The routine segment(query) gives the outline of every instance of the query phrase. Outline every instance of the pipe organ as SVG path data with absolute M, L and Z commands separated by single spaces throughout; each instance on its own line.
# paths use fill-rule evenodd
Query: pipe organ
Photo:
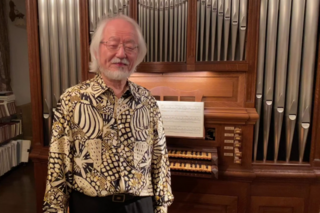
M 320 209 L 318 200 L 320 196 L 320 115 L 318 111 L 320 100 L 319 0 L 116 0 L 27 0 L 27 15 L 31 88 L 33 108 L 33 142 L 31 156 L 34 160 L 38 213 L 41 209 L 46 180 L 48 148 L 53 111 L 61 94 L 67 88 L 95 75 L 88 71 L 90 39 L 99 21 L 104 16 L 128 15 L 138 22 L 147 45 L 147 55 L 129 80 L 149 89 L 158 100 L 169 101 L 204 101 L 204 138 L 167 137 L 168 152 L 172 174 L 172 183 L 175 200 L 169 212 L 236 212 L 241 213 L 276 212 L 318 213 Z
M 50 137 L 52 118 L 52 112 L 55 108 L 61 93 L 71 86 L 81 82 L 81 69 L 80 46 L 80 25 L 79 2 L 71 0 L 69 1 L 41 0 L 37 2 L 39 10 L 38 14 L 39 18 L 39 34 L 41 62 L 42 78 L 42 91 L 43 95 L 42 99 L 43 103 L 43 115 L 45 135 L 45 144 L 48 144 Z
M 270 160 L 276 161 L 281 160 L 287 162 L 295 161 L 300 163 L 309 162 L 309 150 L 305 155 L 305 149 L 311 142 L 308 136 L 311 124 L 312 110 L 313 88 L 317 41 L 317 31 L 319 12 L 319 1 L 266 1 L 261 1 L 260 18 L 259 56 L 258 65 L 256 97 L 256 108 L 260 116 L 259 120 L 256 124 L 254 146 L 254 161 L 261 160 L 265 161 Z M 258 155 L 258 145 L 263 149 L 263 155 Z M 260 133 L 261 125 L 264 131 Z M 270 147 L 269 142 L 273 143 Z
M 237 60 L 241 61 L 244 60 L 246 35 L 247 21 L 247 0 L 238 1 L 240 0 L 199 0 L 197 3 L 197 61 L 233 61 Z

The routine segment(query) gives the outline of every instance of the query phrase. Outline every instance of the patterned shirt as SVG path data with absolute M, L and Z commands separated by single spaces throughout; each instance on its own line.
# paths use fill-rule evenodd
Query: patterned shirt
M 48 164 L 48 174 L 43 208 L 44 212 L 57 212 L 62 213 L 67 211 L 69 195 L 73 189 L 89 196 L 103 197 L 117 193 L 127 193 L 137 196 L 154 196 L 155 204 L 155 212 L 167 213 L 167 207 L 172 203 L 174 198 L 171 189 L 171 181 L 168 157 L 163 125 L 161 115 L 155 99 L 151 95 L 148 90 L 129 81 L 127 90 L 119 100 L 105 84 L 100 74 L 96 77 L 68 89 L 61 97 L 54 114 Z

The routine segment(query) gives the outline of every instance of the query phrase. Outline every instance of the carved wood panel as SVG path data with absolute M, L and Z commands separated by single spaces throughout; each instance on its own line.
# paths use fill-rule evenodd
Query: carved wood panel
M 169 209 L 170 212 L 179 213 L 200 213 L 198 212 L 205 213 L 237 213 L 237 200 L 238 200 L 236 196 L 227 196 L 207 194 L 194 193 L 182 192 L 174 192 L 175 200 L 173 205 Z
M 193 73 L 179 73 L 157 74 L 151 74 L 137 73 L 130 78 L 130 80 L 136 83 L 149 89 L 160 86 L 166 86 L 175 89 L 187 91 L 200 90 L 203 95 L 202 101 L 205 103 L 205 107 L 243 107 L 245 102 L 245 95 L 244 97 L 246 81 L 244 73 L 223 73 L 201 72 Z
M 304 213 L 304 199 L 300 198 L 280 197 L 257 197 L 253 196 L 251 200 L 251 213 Z

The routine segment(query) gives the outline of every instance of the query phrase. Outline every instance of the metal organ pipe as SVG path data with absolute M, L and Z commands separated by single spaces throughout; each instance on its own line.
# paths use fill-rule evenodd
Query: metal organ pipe
M 308 0 L 306 4 L 305 29 L 304 27 L 304 43 L 302 63 L 301 78 L 300 98 L 299 103 L 298 127 L 299 129 L 298 133 L 299 137 L 299 162 L 301 163 L 303 160 L 305 150 L 306 142 L 311 122 L 312 108 L 313 84 L 316 55 L 317 39 L 317 35 L 318 29 L 314 26 L 318 26 L 319 18 L 319 0 Z
M 186 2 L 187 1 L 181 0 L 181 8 L 182 12 L 181 13 L 182 24 L 181 28 L 182 26 L 181 41 L 181 59 L 178 61 L 184 61 L 185 51 L 186 51 L 185 48 L 185 41 L 186 29 L 186 25 L 187 21 L 186 23 L 187 18 L 186 17 L 186 13 L 187 11 L 185 10 Z
M 211 25 L 211 61 L 214 61 L 215 47 L 216 34 L 217 18 L 217 1 L 219 0 L 212 0 L 212 8 Z
M 178 8 L 176 3 L 175 5 L 174 10 L 174 40 L 173 57 L 173 61 L 177 61 L 178 53 L 177 47 L 178 41 L 178 14 L 179 16 L 178 12 Z M 198 41 L 197 44 L 198 46 Z
M 58 1 L 59 15 L 59 23 L 58 27 L 59 31 L 59 42 L 60 62 L 61 80 L 62 92 L 64 92 L 69 86 L 69 68 L 68 49 L 68 45 L 67 36 L 68 38 L 67 31 L 67 18 L 66 1 L 64 0 L 60 0 Z M 94 23 L 90 21 L 90 31 L 93 24 Z M 90 19 L 92 18 L 90 15 Z
M 204 30 L 205 16 L 205 12 L 206 0 L 201 0 L 201 6 L 200 4 L 201 9 L 200 16 L 200 59 L 202 62 L 203 58 L 203 54 L 204 38 Z
M 221 59 L 221 51 L 222 35 L 223 19 L 224 13 L 223 15 L 224 9 L 223 10 L 224 6 L 224 0 L 219 0 L 218 3 L 218 33 L 217 31 L 218 35 L 218 39 L 217 44 L 218 45 L 217 50 L 217 61 L 220 61 Z
M 95 5 L 95 0 L 90 0 L 89 3 L 89 9 L 90 7 L 89 14 L 89 24 L 90 32 L 93 32 L 96 27 L 96 19 L 95 8 L 96 10 Z M 64 3 L 64 0 L 60 0 L 61 3 L 63 1 Z
M 40 0 L 38 3 L 39 21 L 40 41 L 40 49 L 43 95 L 43 99 L 45 139 L 45 144 L 49 144 L 52 121 L 52 112 L 54 111 L 60 96 L 67 88 L 81 82 L 81 68 L 80 45 L 80 32 L 79 1 L 69 0 Z M 94 14 L 91 10 L 89 20 L 91 29 L 95 23 L 95 18 Z M 90 1 L 90 6 L 95 3 L 94 1 Z
M 103 1 L 103 16 L 107 16 L 108 15 L 109 1 Z
M 52 85 L 52 105 L 54 109 L 56 106 L 61 93 L 60 86 L 60 79 L 59 58 L 59 44 L 58 37 L 59 39 L 58 32 L 58 17 L 57 19 L 58 12 L 57 7 L 56 0 L 50 0 L 48 5 L 49 28 L 50 54 L 51 73 Z
M 75 32 L 76 50 L 76 57 L 77 65 L 76 63 L 77 71 L 77 83 L 81 83 L 82 81 L 81 64 L 81 52 L 80 35 L 80 0 L 76 0 L 75 3 Z
M 181 39 L 182 31 L 181 33 L 182 27 L 182 16 L 181 18 L 182 10 L 182 0 L 178 0 L 178 5 L 177 3 L 178 9 L 178 32 L 177 36 L 178 34 L 178 38 L 177 55 L 177 61 L 180 61 L 181 53 L 181 48 L 182 42 L 181 44 Z
M 173 20 L 172 22 L 173 18 L 173 12 L 174 4 L 173 0 L 170 0 L 170 7 L 169 11 L 170 10 L 169 14 L 170 18 L 169 27 L 170 25 L 169 30 L 169 57 L 168 61 L 171 62 L 173 57 L 172 56 L 173 50 L 172 52 L 173 44 Z
M 282 128 L 284 112 L 285 102 L 285 95 L 287 74 L 288 52 L 289 44 L 290 24 L 291 8 L 292 0 L 281 0 L 280 3 L 279 13 L 278 34 L 277 62 L 276 67 L 276 75 L 274 105 L 273 113 L 274 115 L 274 162 L 277 162 L 279 150 L 281 132 Z
M 268 10 L 268 15 L 267 38 L 267 43 L 265 73 L 264 97 L 264 143 L 263 160 L 266 161 L 270 127 L 271 119 L 272 106 L 273 102 L 274 84 L 275 60 L 276 46 L 277 31 L 278 15 L 278 10 L 279 0 L 273 0 L 269 1 Z
M 224 58 L 223 58 L 225 62 L 227 59 L 228 50 L 229 42 L 229 35 L 230 29 L 231 5 L 231 0 L 225 0 L 224 11 Z
M 240 3 L 240 8 L 239 29 L 239 36 L 240 54 L 240 60 L 242 60 L 244 59 L 245 43 L 245 39 L 247 28 L 247 0 L 241 0 Z
M 261 0 L 260 10 L 260 14 L 259 35 L 259 41 L 258 62 L 257 76 L 256 97 L 256 108 L 258 115 L 259 113 L 259 118 L 256 123 L 255 125 L 254 146 L 254 161 L 256 161 L 257 157 L 257 151 L 259 135 L 260 120 L 263 91 L 263 82 L 265 58 L 265 48 L 266 34 L 267 14 L 268 4 L 268 0 Z
M 155 0 L 155 13 L 154 11 L 155 15 L 155 62 L 159 61 L 158 60 L 158 33 L 159 35 L 158 28 L 159 30 L 158 25 L 158 13 L 159 15 L 158 9 L 159 7 L 158 0 Z
M 159 29 L 160 37 L 160 47 L 159 45 L 160 51 L 160 62 L 164 61 L 163 60 L 163 18 L 164 14 L 163 16 L 164 10 L 164 4 L 162 0 L 160 0 L 159 8 L 160 18 L 160 31 Z
M 45 141 L 50 141 L 50 136 L 49 132 L 51 132 L 52 116 L 52 103 L 51 96 L 52 98 L 51 84 L 50 59 L 49 38 L 48 31 L 49 33 L 48 24 L 48 0 L 38 0 L 39 16 L 39 26 L 40 44 L 41 64 L 42 78 L 43 100 L 43 116 L 45 123 L 44 129 L 48 134 L 46 136 Z
M 151 46 L 150 37 L 150 9 L 149 0 L 147 0 L 145 1 L 146 5 L 146 35 L 145 37 L 147 45 L 147 53 L 146 58 L 147 56 L 147 61 L 150 61 L 150 44 Z
M 239 18 L 239 0 L 232 0 L 232 12 L 231 19 L 232 17 L 231 33 L 232 37 L 231 38 L 231 60 L 233 61 L 235 60 L 237 36 L 238 32 Z
M 103 15 L 103 3 L 102 1 L 104 0 L 96 0 L 96 19 L 97 23 L 100 21 Z
M 67 18 L 68 38 L 68 49 L 69 61 L 70 81 L 70 86 L 72 85 L 76 85 L 77 83 L 77 73 L 76 68 L 77 70 L 76 63 L 77 65 L 76 58 L 76 49 L 75 34 L 76 36 L 75 29 L 75 25 L 74 27 L 75 20 L 74 1 L 75 0 L 68 0 L 67 2 L 68 14 Z
M 197 3 L 197 33 L 196 48 L 196 59 L 200 61 L 201 61 L 201 57 L 199 60 L 199 43 L 200 39 L 199 35 L 200 27 L 200 0 L 198 0 Z
M 169 4 L 168 0 L 165 0 L 164 17 L 164 41 L 165 39 L 164 46 L 164 60 L 165 62 L 169 60 L 167 58 L 168 56 L 168 42 L 169 26 L 168 28 L 169 22 Z M 177 41 L 180 42 L 180 41 L 181 40 Z
M 150 29 L 151 27 L 150 34 L 150 61 L 154 61 L 154 0 L 150 0 L 150 20 L 151 24 Z
M 209 55 L 209 36 L 210 30 L 209 32 L 210 26 L 210 20 L 212 7 L 211 3 L 212 4 L 211 0 L 207 0 L 206 3 L 206 28 L 205 33 L 206 31 L 205 38 L 205 61 L 208 61 Z
M 286 110 L 286 143 L 287 147 L 286 154 L 286 161 L 289 162 L 290 158 L 293 138 L 296 122 L 298 106 L 299 83 L 300 79 L 300 72 L 301 60 L 302 46 L 303 30 L 304 20 L 305 0 L 293 0 L 292 15 L 291 23 L 290 44 L 289 68 L 288 71 L 288 79 L 285 112 Z

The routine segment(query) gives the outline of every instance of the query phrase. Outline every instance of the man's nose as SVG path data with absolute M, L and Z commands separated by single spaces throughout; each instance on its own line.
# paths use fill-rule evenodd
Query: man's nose
M 116 51 L 116 56 L 119 58 L 125 58 L 126 56 L 125 49 L 124 51 L 124 46 L 123 45 L 119 45 L 117 52 Z

